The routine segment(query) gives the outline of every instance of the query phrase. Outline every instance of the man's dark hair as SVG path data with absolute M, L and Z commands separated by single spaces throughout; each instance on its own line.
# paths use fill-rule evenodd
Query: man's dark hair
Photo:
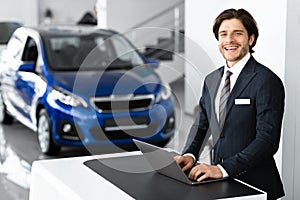
M 235 19 L 233 18 L 240 20 L 243 25 L 247 31 L 249 38 L 253 33 L 255 37 L 253 42 L 251 46 L 249 46 L 249 50 L 251 54 L 254 53 L 253 49 L 251 49 L 255 46 L 257 39 L 259 35 L 257 24 L 255 20 L 249 12 L 243 9 L 237 9 L 239 10 L 233 9 L 228 9 L 224 11 L 217 17 L 213 26 L 213 31 L 216 39 L 218 40 L 218 32 L 221 24 L 224 20 Z

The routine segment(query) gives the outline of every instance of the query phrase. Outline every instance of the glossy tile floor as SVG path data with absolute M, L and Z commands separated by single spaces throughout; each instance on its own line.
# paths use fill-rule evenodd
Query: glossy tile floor
M 90 154 L 81 148 L 63 148 L 62 151 L 58 157 L 49 157 L 45 156 L 39 152 L 36 136 L 33 132 L 18 122 L 14 122 L 14 124 L 10 126 L 4 125 L 0 125 L 0 200 L 25 200 L 29 199 L 30 177 L 31 166 L 33 161 L 43 159 L 47 159 L 67 157 L 88 155 Z M 184 146 L 189 129 L 193 121 L 193 117 L 184 113 L 183 111 L 184 87 L 184 81 L 181 79 L 171 84 L 175 99 L 176 126 L 177 130 L 175 135 L 167 145 L 167 147 L 171 148 L 179 152 L 181 152 Z

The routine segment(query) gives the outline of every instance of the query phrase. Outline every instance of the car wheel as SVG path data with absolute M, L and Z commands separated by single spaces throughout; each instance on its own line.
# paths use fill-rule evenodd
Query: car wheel
M 61 146 L 55 144 L 52 137 L 51 130 L 50 120 L 48 115 L 45 109 L 42 109 L 39 114 L 37 131 L 38 141 L 41 150 L 44 154 L 51 155 L 55 155 L 59 153 Z
M 14 118 L 7 113 L 5 104 L 4 103 L 1 92 L 0 93 L 0 122 L 4 124 L 12 124 L 14 119 Z

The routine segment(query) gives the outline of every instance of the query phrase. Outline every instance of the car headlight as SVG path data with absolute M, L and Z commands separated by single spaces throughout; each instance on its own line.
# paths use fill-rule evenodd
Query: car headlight
M 51 92 L 51 96 L 56 100 L 57 100 L 62 103 L 66 105 L 68 105 L 74 107 L 83 106 L 81 107 L 87 108 L 88 106 L 85 100 L 80 97 L 69 92 L 61 88 L 57 87 L 53 87 Z
M 165 100 L 169 99 L 172 95 L 172 93 L 170 85 L 167 83 L 166 83 L 162 84 L 162 86 L 161 90 L 158 94 L 156 100 L 157 103 L 161 101 L 161 100 Z

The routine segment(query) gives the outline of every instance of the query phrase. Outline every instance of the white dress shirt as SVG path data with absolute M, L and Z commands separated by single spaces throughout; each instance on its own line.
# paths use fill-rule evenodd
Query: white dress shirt
M 232 74 L 230 77 L 230 91 L 231 93 L 232 89 L 234 86 L 240 73 L 250 58 L 250 53 L 248 53 L 248 54 L 233 66 L 234 67 L 229 68 L 227 65 L 227 63 L 225 63 L 224 67 L 224 71 L 220 84 L 215 100 L 215 109 L 217 118 L 219 121 L 219 107 L 221 91 L 224 85 L 226 77 L 226 73 L 228 70 L 232 72 Z

